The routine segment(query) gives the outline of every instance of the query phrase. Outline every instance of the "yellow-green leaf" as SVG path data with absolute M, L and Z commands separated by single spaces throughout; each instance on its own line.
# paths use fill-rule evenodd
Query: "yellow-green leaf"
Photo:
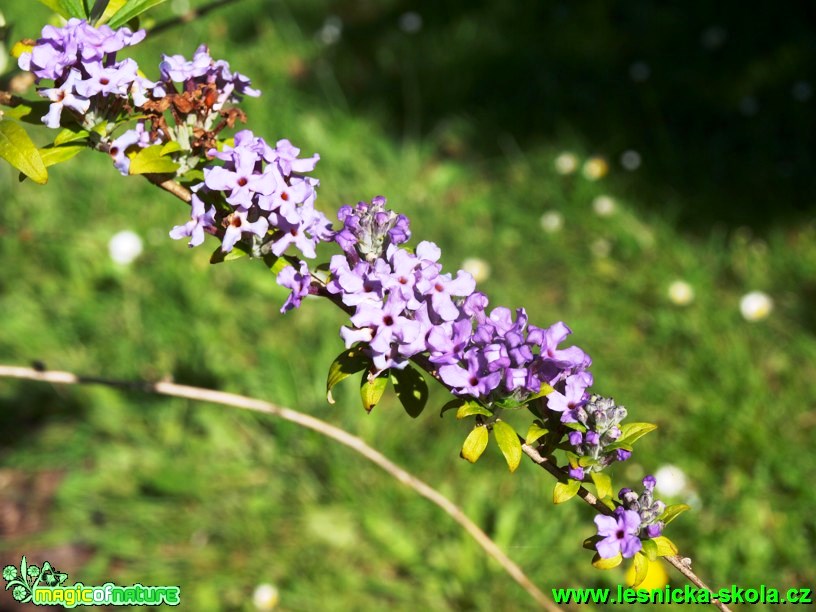
M 666 556 L 672 556 L 678 554 L 678 548 L 670 539 L 664 536 L 659 536 L 650 540 L 656 544 L 657 550 L 657 556 L 663 557 Z
M 182 148 L 178 141 L 171 140 L 163 145 L 160 152 L 161 156 L 164 156 L 176 152 L 180 151 Z
M 112 28 L 118 28 L 124 25 L 129 21 L 153 7 L 163 3 L 167 0 L 129 0 L 121 10 L 114 14 L 109 23 Z
M 412 418 L 418 417 L 423 411 L 428 399 L 428 389 L 427 384 L 422 374 L 409 364 L 408 366 L 400 370 L 396 369 L 391 370 L 391 379 L 394 386 L 395 393 L 406 411 Z
M 592 564 L 595 568 L 599 569 L 604 570 L 612 569 L 620 565 L 623 559 L 623 558 L 620 552 L 614 557 L 609 559 L 601 558 L 599 554 L 596 553 L 592 560 Z
M 39 151 L 23 127 L 14 121 L 0 119 L 0 157 L 7 161 L 18 170 L 38 184 L 45 184 L 48 179 L 48 174 Z
M 659 518 L 660 521 L 664 522 L 664 524 L 668 524 L 672 521 L 678 516 L 682 513 L 690 509 L 690 506 L 683 504 L 672 504 L 674 505 L 667 506 L 663 513 Z
M 655 561 L 659 557 L 657 544 L 655 543 L 653 539 L 647 539 L 642 541 L 642 546 L 641 553 L 646 555 L 647 558 L 651 561 Z
M 467 403 L 467 400 L 460 398 L 456 398 L 451 400 L 444 404 L 440 411 L 440 417 L 443 417 L 445 412 L 450 410 L 457 409 L 463 406 Z
M 525 442 L 527 445 L 531 445 L 550 431 L 541 427 L 536 423 L 532 423 L 528 429 L 527 434 L 525 438 Z
M 332 394 L 332 390 L 335 385 L 349 376 L 365 369 L 370 365 L 369 359 L 364 354 L 362 348 L 358 347 L 352 347 L 342 353 L 334 360 L 329 369 L 327 380 L 327 401 L 331 404 L 335 404 Z
M 369 378 L 368 372 L 364 371 L 361 381 L 360 391 L 362 403 L 365 410 L 370 413 L 380 400 L 387 386 L 388 382 L 387 374 L 382 374 L 372 379 Z
M 555 390 L 552 386 L 546 383 L 542 383 L 539 392 L 529 397 L 526 401 L 530 401 L 552 393 Z
M 522 454 L 522 448 L 518 437 L 513 427 L 504 421 L 496 421 L 493 425 L 493 432 L 497 443 L 508 465 L 510 472 L 514 472 L 519 466 Z
M 210 264 L 215 264 L 247 257 L 251 255 L 249 248 L 243 242 L 237 242 L 229 252 L 224 252 L 221 246 L 218 246 L 211 255 L 210 260 Z
M 580 488 L 581 484 L 578 480 L 569 479 L 567 483 L 562 483 L 560 482 L 556 483 L 553 493 L 553 504 L 560 504 L 569 500 L 575 496 Z
M 468 435 L 464 442 L 461 453 L 462 457 L 474 464 L 483 453 L 488 443 L 488 439 L 489 435 L 486 427 L 478 424 Z
M 88 131 L 83 129 L 75 130 L 69 128 L 65 128 L 59 132 L 55 138 L 54 145 L 57 146 L 81 140 L 87 139 L 89 135 Z
M 129 174 L 133 175 L 146 174 L 173 174 L 180 166 L 169 158 L 164 156 L 162 152 L 163 145 L 153 145 L 140 150 L 130 156 L 131 161 L 129 169 Z
M 39 0 L 40 3 L 46 6 L 54 12 L 66 18 L 76 17 L 82 19 L 87 19 L 88 15 L 83 0 Z
M 599 472 L 592 472 L 590 476 L 595 486 L 598 497 L 602 499 L 612 496 L 612 482 L 610 477 L 606 474 Z
M 87 148 L 85 145 L 68 145 L 62 146 L 44 148 L 39 150 L 41 158 L 45 166 L 48 167 L 69 160 Z
M 648 572 L 649 564 L 648 557 L 639 552 L 634 555 L 634 563 L 635 575 L 632 587 L 636 588 L 645 580 Z
M 457 419 L 463 419 L 475 415 L 482 415 L 490 417 L 493 413 L 474 401 L 470 400 L 465 402 L 457 411 L 456 416 Z

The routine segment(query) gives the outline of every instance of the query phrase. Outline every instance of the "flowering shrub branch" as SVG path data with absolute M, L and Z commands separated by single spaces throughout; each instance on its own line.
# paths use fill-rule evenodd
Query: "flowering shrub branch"
M 591 357 L 578 346 L 563 346 L 572 330 L 562 321 L 543 328 L 530 323 L 524 308 L 491 307 L 468 272 L 443 272 L 438 245 L 424 240 L 410 248 L 410 219 L 388 208 L 384 196 L 340 208 L 336 227 L 315 204 L 320 181 L 312 175 L 320 156 L 306 156 L 286 138 L 272 145 L 246 128 L 228 137 L 229 131 L 248 119 L 238 105 L 245 96 L 260 96 L 247 77 L 232 70 L 226 61 L 213 59 L 204 44 L 190 58 L 163 55 L 156 82 L 147 78 L 131 58 L 119 59 L 119 52 L 144 40 L 145 31 L 125 28 L 151 2 L 136 0 L 129 2 L 97 2 L 96 21 L 74 2 L 59 2 L 68 21 L 63 27 L 45 26 L 38 40 L 21 41 L 15 48 L 20 68 L 33 73 L 41 101 L 26 101 L 0 94 L 0 103 L 9 106 L 0 123 L 0 155 L 35 182 L 45 183 L 48 166 L 66 161 L 88 148 L 107 153 L 120 174 L 142 176 L 190 205 L 190 219 L 170 230 L 170 236 L 196 248 L 210 235 L 219 242 L 209 261 L 216 263 L 245 256 L 263 261 L 290 292 L 280 312 L 296 309 L 307 295 L 326 298 L 350 316 L 339 332 L 346 348 L 329 367 L 326 398 L 331 402 L 334 385 L 358 373 L 363 407 L 370 413 L 390 384 L 409 415 L 416 418 L 427 405 L 428 389 L 422 370 L 444 386 L 454 396 L 441 410 L 474 423 L 461 448 L 461 457 L 475 464 L 493 437 L 512 473 L 525 454 L 557 478 L 552 500 L 559 505 L 578 495 L 595 508 L 597 534 L 583 543 L 595 553 L 591 563 L 601 569 L 616 567 L 626 558 L 634 559 L 635 587 L 645 579 L 649 563 L 663 557 L 699 586 L 703 584 L 677 554 L 677 547 L 662 533 L 666 525 L 689 507 L 681 504 L 668 507 L 653 497 L 654 478 L 646 476 L 642 494 L 623 487 L 615 496 L 608 468 L 631 457 L 635 443 L 656 425 L 626 422 L 626 408 L 592 390 Z M 37 149 L 18 121 L 41 123 L 60 131 L 49 146 Z M 334 244 L 339 252 L 323 264 L 311 265 L 320 243 Z M 519 435 L 508 419 L 512 412 L 531 416 L 524 435 Z

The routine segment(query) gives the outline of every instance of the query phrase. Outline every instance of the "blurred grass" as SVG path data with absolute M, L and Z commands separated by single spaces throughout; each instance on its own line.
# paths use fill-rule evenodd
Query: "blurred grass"
M 594 144 L 570 135 L 491 156 L 470 148 L 468 133 L 481 128 L 465 119 L 420 138 L 397 141 L 375 118 L 349 107 L 311 28 L 284 4 L 249 0 L 142 44 L 135 55 L 148 74 L 161 52 L 190 54 L 201 40 L 265 92 L 246 104 L 252 129 L 271 140 L 287 136 L 308 155 L 319 150 L 320 204 L 326 211 L 382 192 L 394 208 L 411 216 L 415 238 L 437 241 L 448 269 L 473 256 L 489 261 L 493 272 L 483 286 L 495 305 L 524 306 L 539 326 L 563 319 L 575 330 L 574 341 L 593 355 L 597 389 L 624 402 L 633 420 L 657 421 L 661 428 L 642 442 L 632 462 L 615 469 L 616 486 L 631 485 L 663 464 L 676 464 L 690 476 L 692 491 L 676 501 L 691 500 L 696 509 L 673 524 L 668 533 L 714 586 L 814 586 L 813 436 L 816 423 L 815 225 L 812 219 L 792 227 L 773 225 L 759 238 L 750 229 L 718 227 L 688 235 L 646 205 L 649 197 L 616 171 L 599 182 L 555 173 L 552 160 L 565 149 L 585 160 Z M 180 584 L 186 610 L 248 610 L 255 585 L 270 581 L 281 590 L 281 609 L 529 609 L 530 601 L 447 517 L 350 452 L 286 423 L 215 407 L 96 389 L 60 389 L 0 380 L 0 461 L 11 470 L 60 469 L 65 475 L 43 531 L 6 540 L 2 548 L 26 551 L 73 543 L 94 551 L 86 566 L 59 568 L 85 583 Z M 244 262 L 209 266 L 207 246 L 193 251 L 167 238 L 167 230 L 185 219 L 185 207 L 135 178 L 121 179 L 106 159 L 89 154 L 54 170 L 46 188 L 20 183 L 5 165 L 1 170 L 0 361 L 20 365 L 39 359 L 50 367 L 115 378 L 161 378 L 252 395 L 320 416 L 353 432 L 453 498 L 544 588 L 617 585 L 624 573 L 594 571 L 579 543 L 594 532 L 590 512 L 578 504 L 556 509 L 550 504 L 552 481 L 529 464 L 510 476 L 493 444 L 477 467 L 456 458 L 467 426 L 436 415 L 445 397 L 436 389 L 427 412 L 413 422 L 389 399 L 366 417 L 352 383 L 342 386 L 335 407 L 324 403 L 325 370 L 343 345 L 336 333 L 343 314 L 312 300 L 286 317 L 277 313 L 285 294 L 262 267 Z M 108 259 L 107 241 L 122 228 L 142 236 L 146 252 L 127 268 Z M 739 298 L 755 288 L 772 295 L 777 306 L 767 321 L 750 324 L 739 315 Z M 35 35 L 48 13 L 35 6 L 3 8 L 18 37 Z M 667 286 L 678 277 L 692 283 L 697 298 L 684 309 L 668 301 Z M 603 219 L 592 212 L 591 200 L 602 193 L 616 197 L 616 213 Z M 565 220 L 561 232 L 545 233 L 538 220 L 545 211 L 558 211 Z M 320 91 L 302 87 L 304 71 L 324 85 Z

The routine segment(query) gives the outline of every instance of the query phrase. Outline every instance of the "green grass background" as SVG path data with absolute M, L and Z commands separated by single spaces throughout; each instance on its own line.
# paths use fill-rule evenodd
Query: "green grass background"
M 625 403 L 633 420 L 657 422 L 659 429 L 641 442 L 632 461 L 613 470 L 616 486 L 631 486 L 663 464 L 676 464 L 689 475 L 695 507 L 667 531 L 712 586 L 815 586 L 814 459 L 816 352 L 813 310 L 816 226 L 812 214 L 755 228 L 725 223 L 689 228 L 678 223 L 686 194 L 655 200 L 655 190 L 611 161 L 611 173 L 601 181 L 556 174 L 552 161 L 562 150 L 574 151 L 582 161 L 601 145 L 564 125 L 553 135 L 522 146 L 476 145 L 472 135 L 498 130 L 464 113 L 405 137 L 378 111 L 362 110 L 344 92 L 344 67 L 332 61 L 346 42 L 327 48 L 314 38 L 316 20 L 335 6 L 247 0 L 144 42 L 133 54 L 150 75 L 161 52 L 190 54 L 202 40 L 265 93 L 246 103 L 250 127 L 271 141 L 286 136 L 307 153 L 321 153 L 319 204 L 331 217 L 340 205 L 381 194 L 411 218 L 414 237 L 440 243 L 446 268 L 456 269 L 467 256 L 487 260 L 493 273 L 482 286 L 495 305 L 524 306 L 538 326 L 564 319 L 573 329 L 575 342 L 593 355 L 596 389 Z M 532 609 L 531 601 L 447 516 L 353 453 L 297 426 L 220 407 L 92 388 L 69 389 L 0 380 L 0 460 L 3 468 L 27 471 L 58 469 L 65 473 L 43 529 L 22 539 L 11 535 L 3 548 L 39 550 L 72 542 L 93 550 L 85 567 L 62 567 L 74 581 L 181 585 L 184 610 L 250 610 L 252 590 L 262 582 L 278 586 L 283 610 L 429 609 L 434 610 Z M 336 331 L 345 318 L 328 304 L 312 301 L 284 317 L 277 312 L 286 294 L 263 267 L 246 261 L 210 266 L 212 242 L 194 251 L 166 237 L 171 226 L 185 221 L 185 206 L 136 178 L 121 178 L 106 158 L 89 153 L 53 170 L 47 187 L 20 182 L 7 166 L 0 168 L 0 362 L 21 365 L 40 360 L 52 368 L 123 379 L 172 380 L 256 396 L 318 416 L 351 431 L 451 497 L 509 553 L 541 588 L 616 585 L 624 572 L 594 570 L 580 541 L 594 533 L 591 511 L 576 501 L 562 507 L 551 506 L 552 479 L 530 463 L 509 475 L 494 443 L 475 467 L 457 458 L 468 425 L 437 413 L 446 396 L 435 388 L 427 412 L 413 421 L 388 397 L 368 417 L 359 406 L 355 383 L 343 384 L 334 407 L 324 401 L 327 365 L 343 347 Z M 36 35 L 48 12 L 34 2 L 2 6 L 17 38 Z M 125 228 L 143 238 L 146 251 L 131 266 L 119 267 L 108 258 L 108 239 Z M 739 297 L 757 288 L 773 296 L 776 307 L 768 320 L 750 324 L 739 315 Z M 674 279 L 686 279 L 697 292 L 693 304 L 681 308 L 668 301 L 667 288 Z M 601 193 L 617 198 L 617 213 L 605 219 L 594 214 L 590 202 Z M 544 233 L 538 219 L 552 209 L 565 218 L 561 232 Z M 592 253 L 599 238 L 612 246 L 607 257 Z

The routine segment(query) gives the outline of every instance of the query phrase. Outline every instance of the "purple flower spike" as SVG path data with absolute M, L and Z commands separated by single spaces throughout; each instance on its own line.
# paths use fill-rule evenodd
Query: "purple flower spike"
M 616 516 L 599 515 L 593 520 L 598 528 L 598 535 L 604 538 L 596 544 L 599 556 L 606 559 L 615 558 L 619 553 L 625 558 L 631 558 L 643 548 L 641 542 L 637 535 L 640 527 L 640 518 L 637 512 L 618 508 L 615 513 Z

